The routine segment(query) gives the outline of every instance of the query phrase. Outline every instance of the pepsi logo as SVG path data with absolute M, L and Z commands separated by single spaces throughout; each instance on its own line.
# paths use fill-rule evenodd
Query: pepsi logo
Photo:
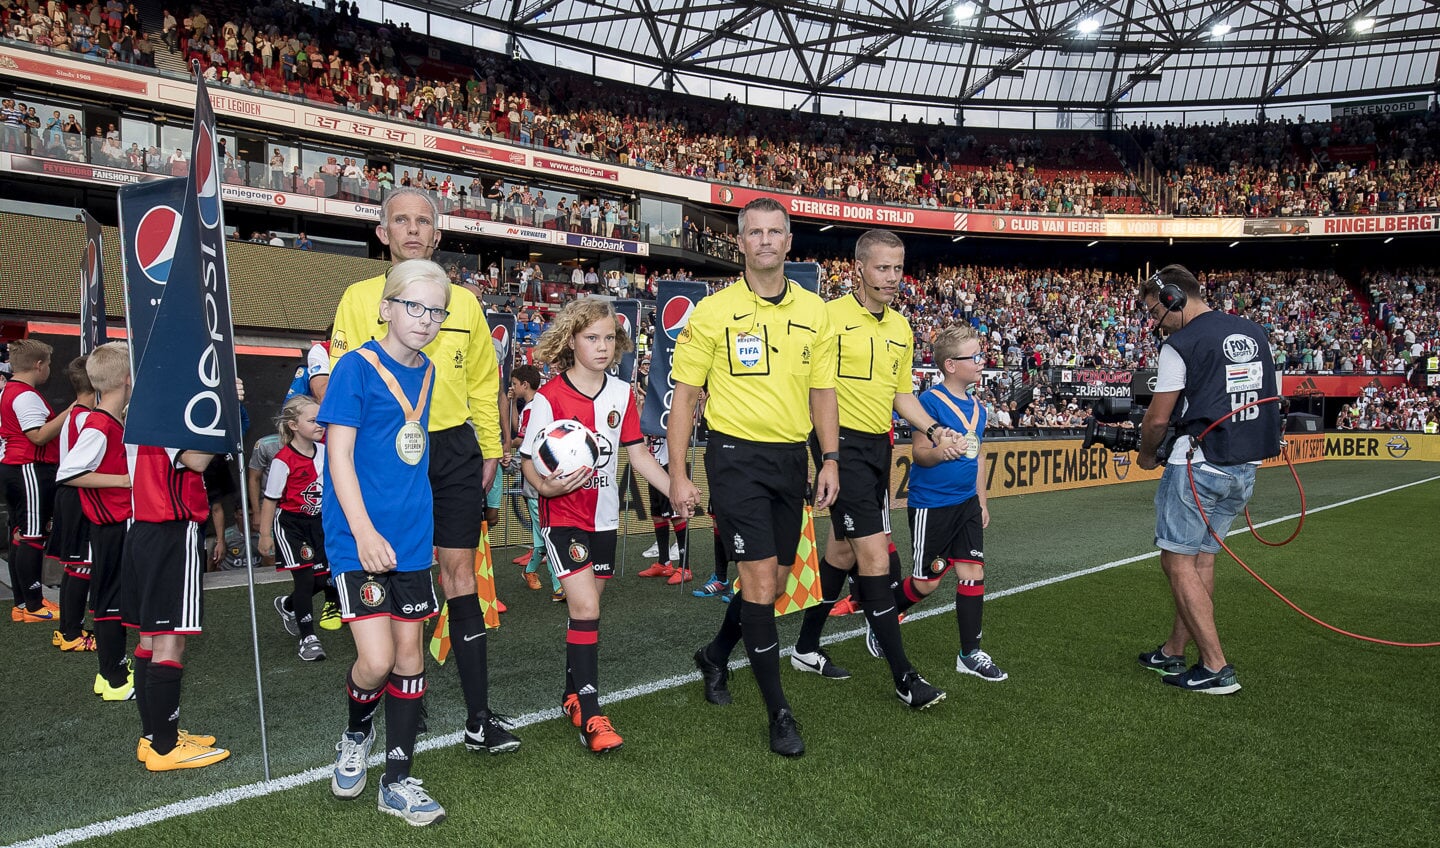
M 87 288 L 93 285 L 98 281 L 100 276 L 99 261 L 99 255 L 95 241 L 87 242 L 84 262 L 85 284 Z
M 144 276 L 157 285 L 165 285 L 171 270 L 181 225 L 181 214 L 172 207 L 161 205 L 148 210 L 138 224 L 135 240 L 135 257 Z
M 633 339 L 634 335 L 633 329 L 630 321 L 627 315 L 617 311 L 617 322 L 618 328 L 622 331 L 629 337 Z
M 502 324 L 492 329 L 491 335 L 497 358 L 502 361 L 509 349 L 509 333 L 507 327 Z
M 667 300 L 661 310 L 661 326 L 667 337 L 673 341 L 677 339 L 687 323 L 695 303 L 686 297 L 677 296 Z
M 206 123 L 200 123 L 196 129 L 197 136 L 193 163 L 199 213 L 202 225 L 209 230 L 219 225 L 220 219 L 220 204 L 219 175 L 215 160 L 216 145 L 211 129 Z

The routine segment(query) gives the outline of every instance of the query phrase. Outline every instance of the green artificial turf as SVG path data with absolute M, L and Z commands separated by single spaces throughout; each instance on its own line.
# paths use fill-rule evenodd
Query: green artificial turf
M 521 751 L 489 758 L 453 745 L 419 754 L 416 771 L 451 816 L 422 837 L 443 844 L 514 845 L 1195 845 L 1430 845 L 1439 810 L 1434 722 L 1439 653 L 1362 644 L 1298 618 L 1226 558 L 1218 565 L 1218 625 L 1245 689 L 1233 698 L 1206 697 L 1172 690 L 1133 659 L 1162 640 L 1170 622 L 1168 594 L 1154 557 L 1138 562 L 996 599 L 986 607 L 985 645 L 1012 679 L 992 685 L 953 672 L 956 637 L 949 592 L 941 590 L 903 628 L 911 660 L 951 697 L 930 711 L 911 714 L 895 700 L 886 667 L 851 637 L 829 648 L 855 678 L 837 683 L 785 669 L 785 686 L 802 724 L 809 753 L 793 762 L 768 753 L 760 698 L 747 669 L 732 676 L 735 704 L 723 709 L 705 704 L 695 681 L 614 703 L 607 708 L 627 745 L 604 759 L 583 752 L 569 723 L 552 719 L 520 728 Z M 206 628 L 187 656 L 182 727 L 216 734 L 236 755 L 209 769 L 151 776 L 132 759 L 137 726 L 133 704 L 103 704 L 89 693 L 94 658 L 57 654 L 37 625 L 11 625 L 5 666 L 12 682 L 42 668 L 44 685 L 9 686 L 0 745 L 10 769 L 0 842 L 36 837 L 252 783 L 261 779 L 254 677 L 244 588 L 208 592 Z M 1439 640 L 1436 515 L 1440 481 L 1312 514 L 1297 542 L 1277 550 L 1237 536 L 1236 552 L 1301 605 L 1342 627 L 1402 640 Z M 1152 552 L 1153 483 L 995 499 L 986 544 L 990 593 Z M 373 790 L 352 802 L 335 801 L 322 781 L 116 834 L 101 843 L 145 846 L 393 843 L 415 832 L 374 810 Z M 714 632 L 723 605 L 634 575 L 647 537 L 630 540 L 626 571 L 605 593 L 602 630 L 601 689 L 613 692 L 693 671 L 689 655 Z M 329 763 L 344 714 L 343 673 L 354 653 L 344 633 L 321 633 L 331 660 L 303 665 L 269 605 L 281 586 L 257 589 L 272 775 L 292 774 Z M 508 549 L 496 554 L 502 596 L 512 608 L 491 640 L 493 705 L 520 716 L 556 707 L 563 673 L 564 607 L 524 588 Z M 1312 509 L 1436 474 L 1433 464 L 1332 462 L 1301 467 Z M 458 731 L 463 709 L 452 665 L 430 671 L 431 738 Z M 1287 472 L 1263 471 L 1253 506 L 1257 521 L 1290 514 L 1298 503 Z M 697 583 L 709 571 L 709 531 L 693 545 Z M 799 616 L 781 619 L 782 643 L 793 643 Z M 828 633 L 854 631 L 860 619 L 832 619 Z M 1272 540 L 1289 535 L 1289 523 L 1261 531 Z M 897 514 L 896 541 L 906 551 L 903 515 Z

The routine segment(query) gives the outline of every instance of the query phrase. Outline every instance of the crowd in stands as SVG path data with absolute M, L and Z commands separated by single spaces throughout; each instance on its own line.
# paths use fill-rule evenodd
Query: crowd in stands
M 61 51 L 66 51 L 99 60 L 153 67 L 155 45 L 143 30 L 137 6 L 114 0 L 86 3 L 67 3 L 55 0 L 0 0 L 0 31 L 13 40 Z
M 1429 433 L 1440 432 L 1440 393 L 1434 389 L 1422 390 L 1407 385 L 1381 391 L 1373 386 L 1356 398 L 1355 403 L 1344 404 L 1337 418 L 1336 427 L 1343 430 L 1394 430 Z
M 416 35 L 405 25 L 364 21 L 349 1 L 313 6 L 278 0 L 242 5 L 226 0 L 194 8 L 179 18 L 167 10 L 160 33 L 166 48 L 201 62 L 204 75 L 222 85 L 281 93 L 354 110 L 644 168 L 819 197 L 921 207 L 1083 215 L 1107 211 L 1168 212 L 1183 216 L 1289 217 L 1440 209 L 1440 165 L 1435 164 L 1440 117 L 1436 110 L 1422 114 L 1190 125 L 1137 125 L 1127 129 L 1165 178 L 1162 197 L 1144 197 L 1122 158 L 1096 133 L 1030 134 L 939 125 L 876 122 L 755 107 L 616 84 L 599 86 L 594 79 Z M 141 29 L 138 11 L 115 0 L 68 7 L 56 0 L 0 0 L 0 15 L 8 37 L 118 61 L 153 64 L 154 45 Z M 357 195 L 382 193 L 386 175 L 361 165 Z M 464 186 L 440 187 L 458 206 L 480 205 Z M 292 167 L 280 175 L 294 187 L 315 181 Z
M 1284 217 L 1403 212 L 1440 209 L 1440 167 L 1435 163 L 1440 146 L 1440 112 L 1433 108 L 1423 114 L 1365 115 L 1321 121 L 1278 119 L 1273 121 L 1176 126 L 1169 124 L 1130 127 L 1130 131 L 1166 180 L 1163 208 L 1177 215 L 1208 216 Z

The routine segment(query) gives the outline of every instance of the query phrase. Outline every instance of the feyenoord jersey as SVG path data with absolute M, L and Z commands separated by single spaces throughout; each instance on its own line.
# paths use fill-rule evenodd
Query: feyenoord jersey
M 202 475 L 180 464 L 178 460 L 181 450 L 161 447 L 126 445 L 132 484 L 134 520 L 157 523 L 181 520 L 204 522 L 209 515 L 208 498 Z
M 87 417 L 90 412 L 90 408 L 77 403 L 66 414 L 66 419 L 58 439 L 59 447 L 59 461 L 63 464 L 70 449 L 75 443 Z
M 314 456 L 307 456 L 288 444 L 282 447 L 271 463 L 266 481 L 264 494 L 266 498 L 277 501 L 279 509 L 285 512 L 314 516 L 320 515 L 323 491 L 321 479 L 325 456 L 325 445 L 316 442 Z
M 565 526 L 591 531 L 617 529 L 619 519 L 618 455 L 619 448 L 644 442 L 629 384 L 608 375 L 598 394 L 593 397 L 582 394 L 565 374 L 543 385 L 526 409 L 528 414 L 527 429 L 529 435 L 521 453 L 528 458 L 533 455 L 535 441 L 553 420 L 574 419 L 590 428 L 598 437 L 600 457 L 590 481 L 580 489 L 558 498 L 540 500 L 541 525 L 548 527 Z
M 18 380 L 9 380 L 0 393 L 0 441 L 3 445 L 3 456 L 0 461 L 8 465 L 21 465 L 33 463 L 57 463 L 59 458 L 59 447 L 54 440 L 42 445 L 36 445 L 25 435 L 28 431 L 40 428 L 55 416 L 49 405 L 34 387 Z
M 85 415 L 82 428 L 63 459 L 57 472 L 57 480 L 61 483 L 90 472 L 121 475 L 128 474 L 130 470 L 123 438 L 123 424 L 105 410 L 94 410 Z M 108 488 L 78 488 L 83 512 L 90 522 L 97 525 L 113 524 L 128 520 L 132 515 L 132 495 L 130 487 L 112 487 Z
M 669 462 L 668 440 L 664 437 L 651 437 L 647 439 L 647 446 L 653 458 L 662 466 L 668 466 Z

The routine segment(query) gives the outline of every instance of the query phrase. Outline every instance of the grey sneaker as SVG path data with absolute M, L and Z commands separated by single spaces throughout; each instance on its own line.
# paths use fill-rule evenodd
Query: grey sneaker
M 1164 652 L 1164 645 L 1162 644 L 1152 651 L 1139 655 L 1138 662 L 1145 668 L 1166 676 L 1178 674 L 1186 670 L 1185 656 L 1181 655 L 1170 655 Z
M 300 633 L 294 612 L 286 609 L 284 604 L 288 596 L 282 595 L 275 598 L 274 603 L 277 612 L 281 618 L 282 624 L 289 635 L 298 637 Z
M 299 643 L 298 654 L 300 659 L 307 662 L 324 661 L 327 657 L 318 637 L 312 634 L 303 638 Z
M 423 826 L 445 820 L 446 815 L 443 807 L 436 802 L 422 787 L 422 781 L 413 777 L 409 777 L 402 781 L 381 786 L 378 793 L 378 810 L 399 817 L 414 826 Z
M 1184 690 L 1214 695 L 1225 695 L 1237 692 L 1241 689 L 1233 665 L 1228 664 L 1218 671 L 1211 671 L 1202 664 L 1198 662 L 1183 673 L 1164 677 L 1162 682 Z
M 961 654 L 957 656 L 956 671 L 960 673 L 974 675 L 988 682 L 999 682 L 1008 679 L 1008 674 L 996 666 L 990 656 L 983 650 L 977 649 L 970 654 Z
M 343 733 L 341 739 L 336 745 L 337 754 L 331 782 L 332 793 L 336 798 L 351 799 L 356 797 L 364 790 L 367 780 L 367 762 L 375 737 L 373 729 L 368 736 L 357 733 Z
M 849 671 L 833 662 L 824 649 L 817 649 L 816 651 L 807 653 L 796 652 L 791 655 L 791 664 L 793 668 L 799 671 L 817 674 L 826 679 L 837 680 L 849 679 L 851 675 Z

